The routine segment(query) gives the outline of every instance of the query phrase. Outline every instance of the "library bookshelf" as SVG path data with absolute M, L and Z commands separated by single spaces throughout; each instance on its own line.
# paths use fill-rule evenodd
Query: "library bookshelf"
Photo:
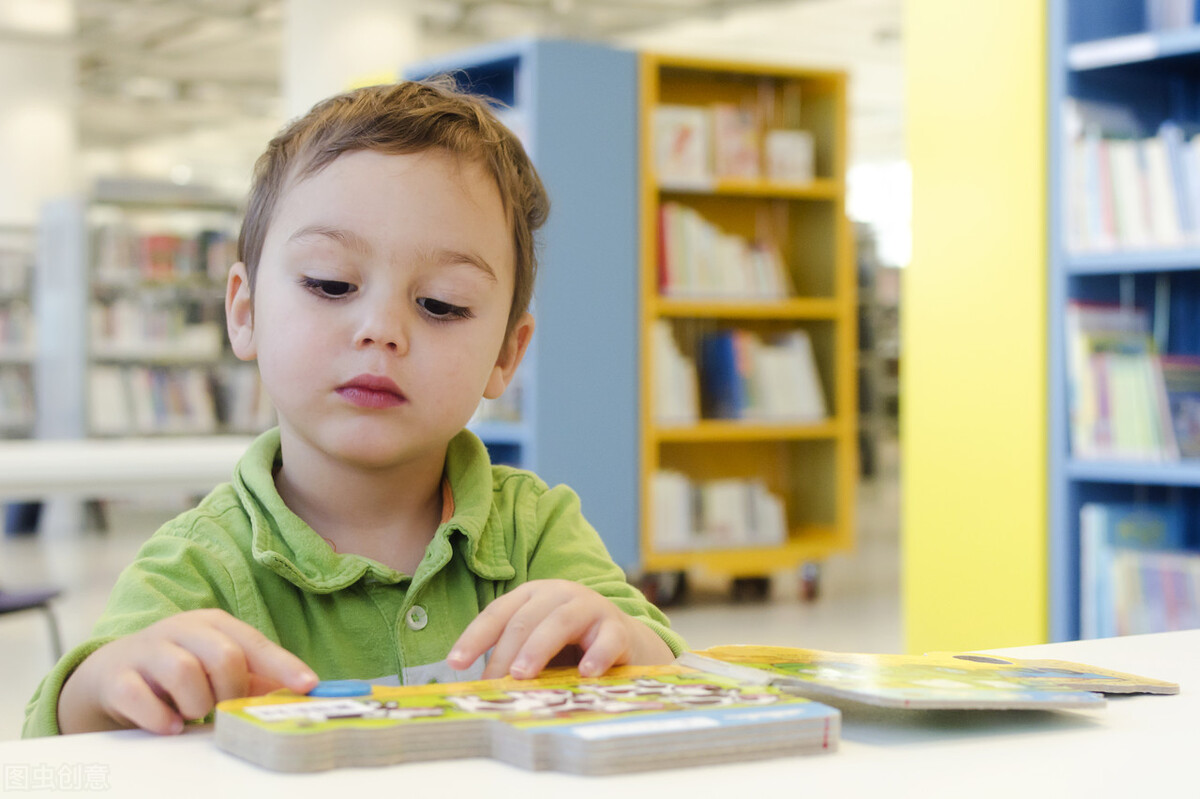
M 646 574 L 699 570 L 733 578 L 762 578 L 854 547 L 854 495 L 857 476 L 856 309 L 853 233 L 844 214 L 846 147 L 846 79 L 842 73 L 649 53 L 640 55 L 640 204 L 641 214 L 639 299 L 640 379 L 639 467 L 641 504 L 640 565 Z M 718 418 L 705 410 L 688 419 L 667 421 L 657 410 L 656 376 L 665 368 L 654 332 L 666 324 L 683 359 L 699 366 L 703 338 L 726 329 L 744 330 L 763 340 L 801 330 L 810 340 L 825 402 L 824 418 L 792 419 L 754 415 Z M 720 166 L 683 180 L 663 173 L 658 108 L 682 109 L 683 116 L 719 106 L 743 110 L 752 116 L 760 146 L 764 129 L 783 127 L 807 131 L 812 137 L 813 170 L 809 179 L 774 180 L 761 162 L 757 175 L 723 176 Z M 754 242 L 769 228 L 791 288 L 786 296 L 752 298 L 736 295 L 678 296 L 664 284 L 665 206 L 683 206 L 726 234 Z M 680 474 L 692 485 L 746 480 L 783 501 L 784 537 L 764 543 L 664 540 L 662 508 L 656 508 L 655 477 L 664 472 Z M 698 390 L 703 407 L 705 390 L 702 379 Z
M 1200 618 L 1193 575 L 1190 590 L 1183 572 L 1200 573 L 1200 540 L 1195 532 L 1200 513 L 1200 456 L 1186 440 L 1174 401 L 1156 412 L 1178 431 L 1178 441 L 1149 458 L 1090 451 L 1078 421 L 1081 382 L 1072 379 L 1070 352 L 1080 335 L 1067 333 L 1070 309 L 1086 306 L 1141 312 L 1149 321 L 1155 354 L 1174 356 L 1200 356 L 1200 208 L 1183 188 L 1197 180 L 1200 156 L 1186 152 L 1199 146 L 1200 110 L 1193 100 L 1200 87 L 1200 24 L 1194 17 L 1170 29 L 1156 29 L 1143 0 L 1055 0 L 1049 4 L 1049 251 L 1049 587 L 1051 640 L 1070 640 L 1097 633 L 1086 620 L 1104 612 L 1158 614 L 1160 621 Z M 1134 518 L 1178 530 L 1157 540 L 1172 542 L 1171 551 L 1151 551 L 1123 601 L 1106 600 L 1094 576 L 1113 565 L 1092 560 L 1096 537 L 1109 538 L 1090 518 Z M 1116 164 L 1114 149 L 1137 147 L 1142 164 L 1151 164 L 1155 148 L 1164 148 L 1173 126 L 1186 146 L 1171 153 L 1167 192 L 1157 195 L 1141 194 L 1113 171 L 1082 190 L 1084 177 Z M 1122 204 L 1136 195 L 1146 231 L 1111 213 L 1093 214 L 1088 199 Z M 1174 578 L 1151 564 L 1165 555 L 1183 569 Z M 1155 631 L 1162 628 L 1124 628 L 1111 633 Z M 1113 520 L 1113 536 L 1122 524 Z
M 42 438 L 127 437 L 175 435 L 253 434 L 273 424 L 273 411 L 258 389 L 256 368 L 238 361 L 227 348 L 224 319 L 225 272 L 236 258 L 233 248 L 241 213 L 238 204 L 205 188 L 141 181 L 101 180 L 87 196 L 54 199 L 43 208 L 36 296 L 40 346 L 38 360 L 38 436 Z

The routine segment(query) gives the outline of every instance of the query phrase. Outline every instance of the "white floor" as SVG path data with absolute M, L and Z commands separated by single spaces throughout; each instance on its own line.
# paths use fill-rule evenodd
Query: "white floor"
M 688 601 L 668 610 L 673 624 L 694 648 L 733 643 L 773 644 L 843 651 L 902 652 L 899 592 L 899 490 L 894 443 L 883 452 L 881 477 L 860 484 L 858 546 L 854 553 L 834 557 L 822 564 L 819 598 L 811 602 L 800 601 L 798 575 L 782 574 L 773 576 L 770 599 L 760 602 L 732 602 L 725 583 L 694 574 Z M 0 585 L 10 589 L 36 585 L 68 586 L 54 606 L 66 648 L 83 641 L 102 610 L 112 583 L 146 537 L 176 510 L 167 506 L 154 510 L 127 504 L 109 505 L 111 532 L 10 538 L 0 537 Z M 39 613 L 20 613 L 0 618 L 0 740 L 19 737 L 26 702 L 53 662 L 45 618 Z

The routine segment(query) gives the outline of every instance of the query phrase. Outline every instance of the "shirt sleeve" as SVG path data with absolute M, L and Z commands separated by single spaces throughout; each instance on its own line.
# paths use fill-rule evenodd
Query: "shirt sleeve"
M 40 684 L 27 706 L 22 736 L 27 738 L 60 734 L 57 711 L 62 687 L 73 672 L 84 660 L 103 645 L 185 610 L 215 607 L 231 610 L 234 603 L 234 583 L 218 558 L 194 540 L 164 533 L 164 528 L 147 541 L 132 564 L 119 575 L 105 610 L 95 626 L 90 639 L 67 652 Z
M 598 533 L 584 517 L 577 494 L 567 486 L 559 485 L 545 491 L 538 500 L 536 527 L 540 534 L 537 544 L 531 552 L 528 570 L 528 579 L 569 579 L 580 583 L 596 591 L 610 600 L 622 611 L 650 627 L 668 646 L 676 657 L 688 648 L 682 637 L 672 630 L 665 614 L 646 599 L 642 592 L 628 582 L 622 569 L 613 561 Z

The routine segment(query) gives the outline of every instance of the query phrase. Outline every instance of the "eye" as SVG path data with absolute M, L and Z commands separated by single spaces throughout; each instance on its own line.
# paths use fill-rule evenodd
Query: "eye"
M 307 289 L 320 296 L 328 298 L 340 298 L 348 295 L 357 290 L 355 286 L 345 281 L 327 280 L 308 277 L 301 278 L 301 284 Z
M 444 320 L 468 318 L 472 316 L 471 312 L 467 307 L 458 306 L 435 299 L 424 297 L 416 301 L 428 315 L 437 320 Z

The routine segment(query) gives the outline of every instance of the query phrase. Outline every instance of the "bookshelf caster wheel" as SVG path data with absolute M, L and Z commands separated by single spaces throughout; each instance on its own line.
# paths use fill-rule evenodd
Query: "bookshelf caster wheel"
M 770 595 L 770 577 L 748 577 L 746 578 L 734 578 L 731 589 L 732 598 L 736 602 L 758 602 L 765 601 Z
M 813 602 L 819 597 L 820 581 L 820 565 L 816 563 L 805 563 L 801 569 L 800 594 L 802 601 L 807 602 Z
M 687 574 L 682 571 L 644 574 L 640 582 L 640 589 L 650 602 L 660 608 L 670 607 L 682 603 L 687 595 L 688 589 Z

